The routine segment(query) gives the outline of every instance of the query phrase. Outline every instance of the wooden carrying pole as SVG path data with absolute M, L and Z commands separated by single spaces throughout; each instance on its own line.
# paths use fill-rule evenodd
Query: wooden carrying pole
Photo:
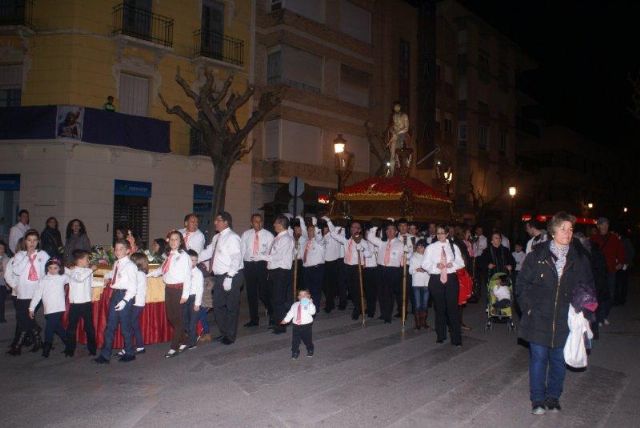
M 407 255 L 408 253 L 405 246 L 405 250 L 403 256 L 403 267 L 402 290 L 402 310 L 401 314 L 402 324 L 402 332 L 405 329 L 406 315 L 407 281 Z
M 362 326 L 365 327 L 366 325 L 365 308 L 364 304 L 365 300 L 364 298 L 363 275 L 363 269 L 362 265 L 363 259 L 361 253 L 364 250 L 360 249 L 356 249 L 358 256 L 358 269 L 359 279 L 360 301 L 360 306 L 362 318 Z
M 294 303 L 297 299 L 297 292 L 298 260 L 299 242 L 297 239 L 295 242 L 295 247 L 293 265 L 293 282 L 292 286 L 293 294 L 293 301 Z

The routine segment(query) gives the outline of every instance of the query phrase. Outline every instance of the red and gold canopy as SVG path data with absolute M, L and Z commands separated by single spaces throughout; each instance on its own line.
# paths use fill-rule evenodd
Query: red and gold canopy
M 372 177 L 347 187 L 335 195 L 335 199 L 330 213 L 334 216 L 346 215 L 355 219 L 368 220 L 373 218 L 402 217 L 415 221 L 449 221 L 452 217 L 452 204 L 450 199 L 441 192 L 414 178 L 394 176 L 396 177 Z

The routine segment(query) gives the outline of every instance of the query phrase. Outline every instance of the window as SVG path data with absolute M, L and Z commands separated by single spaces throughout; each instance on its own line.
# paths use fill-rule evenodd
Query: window
M 0 65 L 0 107 L 12 107 L 21 105 L 22 72 L 22 64 L 9 64 L 7 65 Z
M 265 133 L 264 156 L 265 160 L 281 160 L 314 165 L 318 165 L 322 163 L 322 129 L 318 127 L 302 123 L 279 119 L 265 122 Z
M 488 83 L 490 79 L 490 70 L 489 57 L 487 53 L 480 52 L 478 56 L 478 62 L 477 67 L 478 75 L 479 79 L 486 83 Z
M 503 130 L 500 134 L 500 138 L 499 151 L 501 155 L 506 155 L 507 149 L 508 139 L 507 132 Z
M 354 38 L 367 43 L 371 43 L 371 13 L 367 10 L 356 5 L 348 0 L 341 0 L 340 5 L 340 31 Z M 300 0 L 309 3 L 314 3 L 314 1 L 304 0 Z
M 371 77 L 370 74 L 356 69 L 352 67 L 342 64 L 341 67 L 340 84 L 339 99 L 364 107 L 369 107 L 369 90 Z
M 120 108 L 120 112 L 122 113 L 140 116 L 148 116 L 149 96 L 149 78 L 134 75 L 125 73 L 121 73 L 120 78 L 119 96 Z
M 488 128 L 485 126 L 480 126 L 478 130 L 478 148 L 485 151 L 488 150 Z
M 466 52 L 468 40 L 468 33 L 466 29 L 462 29 L 464 30 L 459 30 L 457 35 L 458 51 L 459 52 L 461 53 Z
M 282 62 L 281 51 L 279 50 L 269 54 L 267 61 L 267 84 L 276 84 L 281 82 L 282 76 Z
M 315 0 L 311 1 L 307 0 L 271 0 L 271 11 L 279 10 L 283 8 L 302 16 L 321 23 L 324 23 L 325 19 L 325 0 Z
M 202 5 L 201 28 L 202 45 L 201 49 L 211 54 L 213 58 L 220 59 L 224 58 L 224 43 L 222 35 L 224 35 L 224 4 L 213 0 L 203 0 Z
M 444 121 L 444 132 L 447 134 L 452 134 L 452 120 L 449 118 L 445 118 Z
M 461 148 L 466 148 L 467 146 L 467 127 L 466 123 L 460 123 L 458 127 L 458 146 Z
M 405 40 L 400 40 L 399 51 L 398 73 L 399 81 L 399 101 L 403 108 L 407 111 L 410 109 L 410 94 L 411 90 L 410 79 L 410 43 Z

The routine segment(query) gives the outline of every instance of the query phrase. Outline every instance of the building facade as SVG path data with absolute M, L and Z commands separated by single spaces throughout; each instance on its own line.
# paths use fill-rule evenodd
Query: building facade
M 204 80 L 203 71 L 208 67 L 221 82 L 232 72 L 235 76 L 232 91 L 243 92 L 252 79 L 252 29 L 255 12 L 250 1 L 226 0 L 184 0 L 66 1 L 63 6 L 52 0 L 9 0 L 0 9 L 0 108 L 4 119 L 31 120 L 34 127 L 44 129 L 38 136 L 17 130 L 2 134 L 0 168 L 3 174 L 1 235 L 5 233 L 15 219 L 15 208 L 27 208 L 31 213 L 31 225 L 41 229 L 47 216 L 56 216 L 62 225 L 76 216 L 85 222 L 94 243 L 111 243 L 114 228 L 125 222 L 131 227 L 146 241 L 166 234 L 167 230 L 180 226 L 185 213 L 198 210 L 207 226 L 212 214 L 206 211 L 213 176 L 211 163 L 193 133 L 177 116 L 167 114 L 159 98 L 161 93 L 169 105 L 180 105 L 192 116 L 197 110 L 174 79 L 177 71 L 196 89 Z M 247 218 L 250 210 L 251 164 L 247 159 L 233 167 L 226 207 L 236 218 Z M 61 112 L 84 122 L 84 133 L 63 135 L 58 132 Z M 53 119 L 46 115 L 26 118 L 39 106 L 58 106 Z M 101 114 L 108 96 L 113 96 L 116 112 L 110 118 Z M 239 114 L 240 123 L 246 120 L 252 107 L 251 101 Z M 155 129 L 153 133 L 140 133 L 147 129 Z

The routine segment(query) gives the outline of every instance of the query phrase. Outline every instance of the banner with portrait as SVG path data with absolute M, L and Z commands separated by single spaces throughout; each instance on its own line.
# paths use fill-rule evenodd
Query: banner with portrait
M 68 138 L 78 140 L 82 140 L 84 119 L 84 107 L 69 105 L 57 105 L 56 126 L 56 138 Z

